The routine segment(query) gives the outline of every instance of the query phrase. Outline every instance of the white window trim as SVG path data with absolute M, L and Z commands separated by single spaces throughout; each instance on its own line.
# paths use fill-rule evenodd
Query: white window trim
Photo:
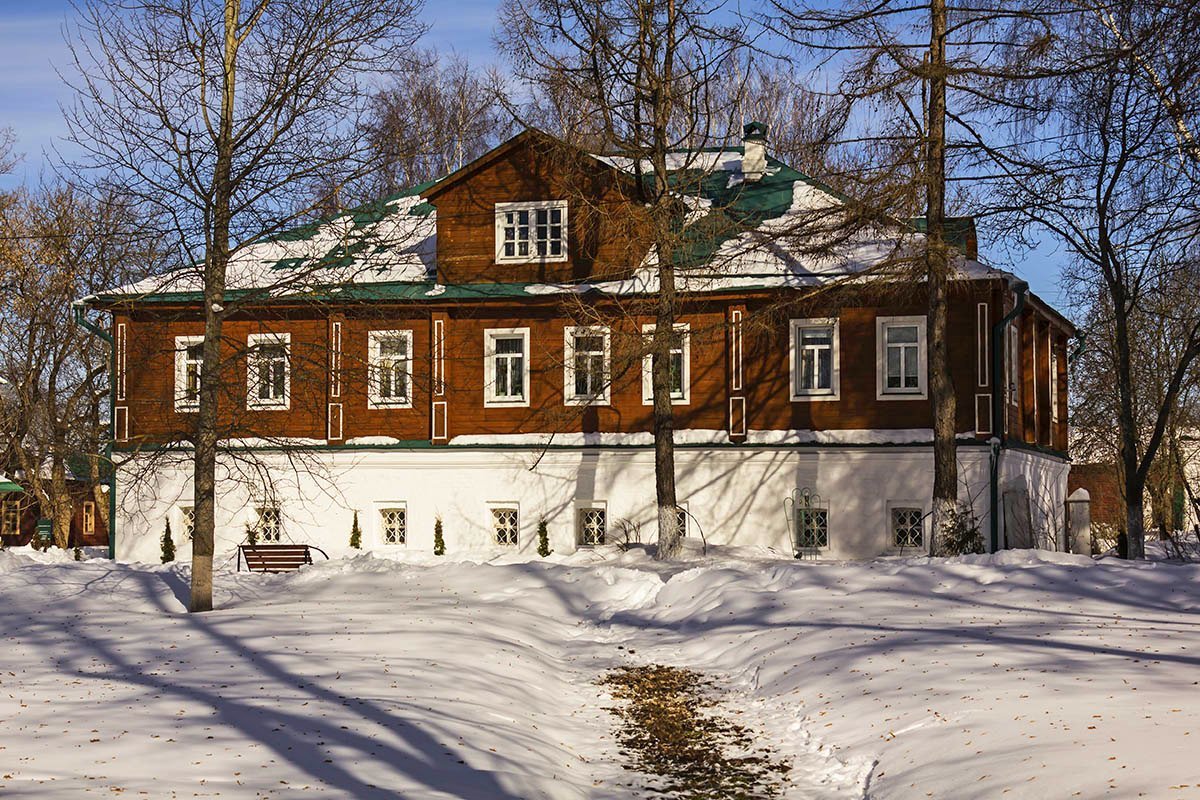
M 790 398 L 793 402 L 835 401 L 840 399 L 840 324 L 838 318 L 790 319 L 788 356 L 789 360 Z M 798 334 L 802 329 L 832 328 L 831 345 L 831 388 L 827 390 L 817 390 L 801 391 L 797 389 L 798 379 L 796 357 Z
M 547 200 L 549 201 L 508 202 L 495 204 L 495 264 L 519 264 L 565 262 L 568 258 L 570 237 L 568 223 L 568 200 Z M 504 215 L 511 211 L 532 211 L 556 208 L 561 210 L 561 224 L 563 232 L 562 243 L 562 252 L 557 256 L 550 255 L 540 256 L 533 252 L 528 256 L 515 255 L 508 257 L 503 254 L 504 236 Z M 537 241 L 530 239 L 531 246 Z
M 368 332 L 368 409 L 407 409 L 413 407 L 413 330 L 398 329 L 396 330 L 373 330 Z M 381 398 L 376 372 L 381 359 L 379 348 L 381 340 L 401 337 L 406 343 L 406 352 L 405 369 L 407 377 L 407 397 L 403 400 Z
M 876 318 L 876 356 L 877 400 L 916 400 L 928 398 L 928 351 L 927 318 L 921 314 L 912 316 L 889 316 Z M 887 349 L 886 336 L 886 329 L 893 326 L 910 326 L 915 324 L 918 328 L 917 352 L 918 356 L 918 390 L 887 389 L 886 384 L 886 353 Z
M 1051 414 L 1051 419 L 1052 423 L 1056 423 L 1060 422 L 1059 379 L 1058 375 L 1059 355 L 1057 351 L 1053 346 L 1052 340 L 1049 346 L 1049 383 Z
M 484 407 L 530 407 L 530 374 L 531 370 L 530 345 L 530 328 L 493 328 L 484 330 L 484 366 L 485 372 Z M 495 394 L 496 379 L 495 368 L 495 341 L 499 338 L 522 337 L 524 355 L 523 384 L 522 399 L 498 398 Z
M 588 510 L 602 510 L 605 516 L 604 537 L 606 543 L 608 543 L 608 533 L 610 529 L 611 520 L 608 513 L 607 500 L 577 500 L 574 505 L 574 517 L 572 521 L 573 536 L 576 548 L 592 548 L 600 545 L 582 543 L 582 531 L 580 526 L 581 518 L 581 512 Z
M 411 532 L 411 518 L 408 512 L 407 501 L 391 500 L 393 501 L 375 501 L 374 506 L 375 511 L 374 520 L 374 540 L 377 547 L 387 550 L 393 550 L 406 549 L 408 545 L 408 537 Z M 403 510 L 405 514 L 405 542 L 400 544 L 386 542 L 382 513 L 389 510 Z
M 928 505 L 927 501 L 916 499 L 893 499 L 886 502 L 884 520 L 886 548 L 888 552 L 928 552 L 928 547 L 930 531 L 930 521 Z M 895 544 L 894 532 L 892 528 L 892 512 L 894 508 L 909 508 L 920 509 L 922 514 L 921 526 L 922 530 L 921 544 L 917 547 L 901 548 Z
M 82 505 L 81 524 L 82 534 L 94 534 L 96 531 L 96 505 L 94 501 L 86 501 Z
M 488 501 L 487 506 L 487 517 L 489 534 L 491 539 L 491 544 L 496 547 L 520 549 L 525 546 L 526 538 L 523 532 L 523 516 L 519 502 L 513 501 Z M 517 541 L 512 544 L 504 544 L 497 541 L 496 537 L 495 522 L 493 512 L 497 510 L 515 510 L 517 514 Z
M 609 328 L 604 326 L 569 326 L 564 329 L 564 403 L 569 406 L 595 406 L 608 405 L 611 401 L 610 383 L 611 367 L 611 333 Z M 594 396 L 579 396 L 574 393 L 576 375 L 574 343 L 575 336 L 597 335 L 603 337 L 603 371 L 604 379 L 601 393 Z
M 247 387 L 246 406 L 248 410 L 286 410 L 290 409 L 292 364 L 291 360 L 290 333 L 264 333 L 262 334 L 248 334 L 247 339 L 247 356 L 246 363 Z M 256 372 L 254 361 L 256 348 L 263 344 L 281 344 L 285 348 L 284 397 L 280 400 L 263 400 L 257 397 Z
M 199 398 L 192 400 L 186 399 L 186 352 L 188 348 L 196 345 L 203 344 L 204 340 L 203 334 L 198 336 L 178 336 L 174 337 L 175 356 L 174 407 L 177 411 L 193 411 L 199 409 Z
M 690 381 L 691 377 L 690 360 L 690 323 L 674 323 L 674 330 L 681 333 L 682 349 L 682 371 L 681 380 L 683 397 L 679 398 L 672 398 L 672 405 L 690 405 Z M 653 406 L 653 378 L 652 374 L 653 364 L 651 353 L 646 353 L 642 359 L 642 404 L 646 406 Z M 642 329 L 645 342 L 648 346 L 657 326 L 653 324 L 644 324 Z
M 1019 405 L 1021 392 L 1020 347 L 1020 329 L 1016 323 L 1009 323 L 1007 335 L 1008 342 L 1007 351 L 1008 364 L 1006 374 L 1007 389 L 1006 393 L 1009 405 Z

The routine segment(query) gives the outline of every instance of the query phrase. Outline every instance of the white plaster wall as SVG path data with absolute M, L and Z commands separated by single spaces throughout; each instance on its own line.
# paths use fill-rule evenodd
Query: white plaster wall
M 272 493 L 284 512 L 285 540 L 315 544 L 334 556 L 347 552 L 353 513 L 358 510 L 365 550 L 382 550 L 378 509 L 404 503 L 408 513 L 408 551 L 432 552 L 434 519 L 442 517 L 447 551 L 487 554 L 514 550 L 493 545 L 489 503 L 513 503 L 520 509 L 520 552 L 535 553 L 538 520 L 546 519 L 552 548 L 561 554 L 575 550 L 575 509 L 591 502 L 606 503 L 610 535 L 621 518 L 640 524 L 643 541 L 654 540 L 653 450 L 624 448 L 537 451 L 442 448 L 438 449 L 309 451 L 301 464 L 278 452 L 258 452 L 237 462 L 223 461 L 219 484 L 216 552 L 230 554 L 243 539 L 265 494 Z M 932 454 L 928 447 L 853 448 L 715 447 L 676 450 L 678 495 L 710 544 L 769 545 L 789 554 L 792 550 L 783 501 L 798 486 L 817 491 L 830 510 L 830 558 L 864 558 L 889 553 L 888 502 L 916 503 L 928 513 L 932 482 Z M 118 473 L 117 556 L 125 560 L 158 561 L 164 523 L 170 518 L 181 560 L 190 557 L 189 545 L 181 540 L 180 505 L 192 505 L 190 464 L 184 458 L 171 462 L 161 458 L 151 470 L 132 463 Z M 1025 470 L 1045 516 L 1061 515 L 1067 466 L 1040 455 L 1008 452 L 1002 465 L 1002 481 Z M 986 538 L 989 452 L 983 447 L 959 449 L 960 499 L 973 505 Z M 270 475 L 271 488 L 264 491 L 264 475 Z
M 1028 491 L 1032 524 L 1036 542 L 1045 549 L 1067 551 L 1065 508 L 1067 492 L 1067 480 L 1070 464 L 1066 460 L 1034 452 L 1021 450 L 1007 450 L 1002 453 L 998 479 L 1001 494 L 1008 487 L 1023 487 Z M 1001 536 L 1005 535 L 1001 523 Z

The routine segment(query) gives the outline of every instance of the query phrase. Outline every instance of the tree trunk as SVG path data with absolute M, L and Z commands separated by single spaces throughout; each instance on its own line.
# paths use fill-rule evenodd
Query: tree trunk
M 653 413 L 655 453 L 655 476 L 658 534 L 657 559 L 671 559 L 678 555 L 682 543 L 678 527 L 678 505 L 676 492 L 673 437 L 674 421 L 671 393 L 670 350 L 675 337 L 674 330 L 675 316 L 674 312 L 675 294 L 673 266 L 659 262 L 660 287 L 654 333 L 651 345 Z M 659 248 L 660 259 L 664 257 L 664 248 Z
M 949 363 L 947 342 L 949 255 L 945 240 L 945 165 L 946 77 L 945 44 L 947 24 L 945 0 L 931 0 L 931 33 L 928 71 L 930 88 L 928 102 L 926 160 L 926 257 L 928 292 L 928 379 L 933 418 L 934 444 L 934 474 L 932 500 L 932 533 L 929 544 L 931 555 L 936 555 L 948 533 L 957 504 L 956 425 L 956 398 Z
M 74 508 L 74 504 L 66 480 L 66 469 L 60 455 L 54 455 L 51 467 L 51 484 L 48 496 L 50 517 L 53 523 L 53 536 L 55 545 L 62 549 L 70 547 L 70 531 Z M 65 444 L 59 444 L 59 453 L 64 452 Z
M 220 124 L 216 144 L 216 158 L 213 181 L 213 229 L 204 268 L 205 327 L 195 442 L 194 475 L 194 521 L 190 612 L 198 612 L 212 610 L 212 569 L 215 544 L 215 479 L 218 436 L 221 359 L 220 350 L 226 270 L 229 257 L 234 100 L 240 4 L 238 0 L 226 0 L 223 89 Z

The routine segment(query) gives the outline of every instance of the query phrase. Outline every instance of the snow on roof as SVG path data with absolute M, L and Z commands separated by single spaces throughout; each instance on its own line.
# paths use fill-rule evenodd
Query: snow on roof
M 924 234 L 902 223 L 883 225 L 839 239 L 846 197 L 771 157 L 760 181 L 744 181 L 740 148 L 670 153 L 667 162 L 680 198 L 687 208 L 682 239 L 676 253 L 678 288 L 689 292 L 813 286 L 877 271 L 884 266 L 910 261 L 920 254 Z M 438 182 L 432 182 L 263 240 L 238 250 L 228 266 L 227 291 L 260 293 L 269 297 L 303 294 L 319 290 L 331 293 L 365 291 L 367 286 L 380 286 L 379 297 L 452 299 L 462 293 L 436 282 L 436 209 L 422 196 Z M 629 279 L 565 284 L 504 284 L 515 289 L 506 295 L 547 295 L 596 291 L 616 295 L 651 293 L 659 288 L 653 248 Z M 129 298 L 194 300 L 201 287 L 201 269 L 183 269 L 116 289 L 100 299 Z M 1012 277 L 967 258 L 956 259 L 960 278 Z M 624 156 L 595 155 L 598 160 L 624 172 L 633 172 L 634 160 Z M 394 291 L 407 285 L 424 291 Z M 497 294 L 480 288 L 480 297 Z

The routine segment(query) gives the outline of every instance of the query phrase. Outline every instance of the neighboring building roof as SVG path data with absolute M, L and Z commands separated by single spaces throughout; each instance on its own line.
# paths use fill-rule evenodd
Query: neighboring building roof
M 681 188 L 680 199 L 688 210 L 676 258 L 679 290 L 689 292 L 811 286 L 861 274 L 888 263 L 918 257 L 923 236 L 916 225 L 897 222 L 838 241 L 835 220 L 848 200 L 831 188 L 768 156 L 766 173 L 756 182 L 743 179 L 741 147 L 680 151 L 669 156 L 672 183 Z M 658 290 L 653 253 L 640 265 L 632 265 L 629 279 L 569 284 L 481 284 L 444 286 L 437 283 L 436 209 L 427 199 L 525 137 L 548 135 L 528 130 L 449 176 L 259 241 L 240 250 L 229 264 L 226 292 L 231 300 L 253 296 L 265 298 L 449 300 L 573 293 L 640 294 Z M 88 299 L 104 303 L 132 300 L 142 302 L 195 302 L 201 299 L 199 270 L 185 269 L 130 284 Z M 962 278 L 1014 277 L 960 255 L 955 262 Z M 583 154 L 628 176 L 637 174 L 633 160 L 624 156 Z

